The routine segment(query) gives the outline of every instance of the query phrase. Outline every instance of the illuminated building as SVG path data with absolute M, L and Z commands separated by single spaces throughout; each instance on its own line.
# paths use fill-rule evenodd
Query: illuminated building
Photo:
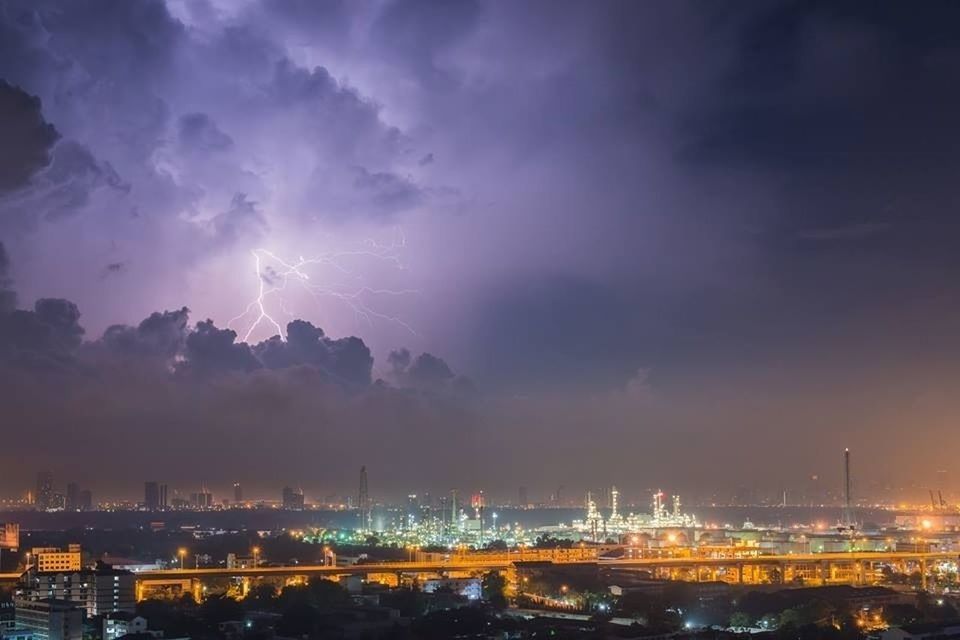
M 32 564 L 35 572 L 44 573 L 70 571 L 80 571 L 82 561 L 82 554 L 79 544 L 70 544 L 66 550 L 54 547 L 33 548 L 31 552 Z
M 660 491 L 653 494 L 650 514 L 630 514 L 623 516 L 619 510 L 619 492 L 614 486 L 611 491 L 611 516 L 605 522 L 591 495 L 587 493 L 586 516 L 584 520 L 575 520 L 572 524 L 572 529 L 576 532 L 587 535 L 592 540 L 600 540 L 608 535 L 615 535 L 667 528 L 695 528 L 700 526 L 695 516 L 681 512 L 680 496 L 672 496 L 672 509 L 668 509 L 664 500 L 664 494 Z
M 0 549 L 6 549 L 15 550 L 19 548 L 19 523 L 0 523 Z
M 367 471 L 365 466 L 361 466 L 358 502 L 358 507 L 360 515 L 360 528 L 363 532 L 372 530 L 372 514 L 371 503 L 369 495 Z
M 136 616 L 125 612 L 118 612 L 104 616 L 102 627 L 102 640 L 114 640 L 128 634 L 141 634 L 148 632 L 148 624 L 146 619 L 140 616 Z

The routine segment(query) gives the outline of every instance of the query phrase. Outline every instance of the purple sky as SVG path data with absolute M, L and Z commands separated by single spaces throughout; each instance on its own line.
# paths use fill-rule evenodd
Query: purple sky
M 362 463 L 380 494 L 481 488 L 511 498 L 523 484 L 536 499 L 563 484 L 575 492 L 615 482 L 631 496 L 658 485 L 724 498 L 741 486 L 769 492 L 807 487 L 812 473 L 839 483 L 841 448 L 855 449 L 862 493 L 909 486 L 918 496 L 954 463 L 945 441 L 955 432 L 958 334 L 957 170 L 960 52 L 956 4 L 933 2 L 919 15 L 900 3 L 686 2 L 412 2 L 11 0 L 0 5 L 0 399 L 5 407 L 0 494 L 18 495 L 41 467 L 107 495 L 135 495 L 148 475 L 190 492 L 202 483 L 225 489 L 236 479 L 268 496 L 293 483 L 315 496 L 352 491 Z M 283 343 L 255 304 L 261 283 L 270 291 L 263 308 L 292 338 Z

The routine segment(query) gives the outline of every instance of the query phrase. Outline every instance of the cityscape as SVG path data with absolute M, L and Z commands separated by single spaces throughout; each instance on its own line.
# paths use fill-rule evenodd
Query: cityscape
M 955 448 L 960 403 L 960 238 L 957 179 L 960 144 L 960 2 L 948 0 L 244 0 L 0 0 L 0 640 L 960 640 L 960 466 Z

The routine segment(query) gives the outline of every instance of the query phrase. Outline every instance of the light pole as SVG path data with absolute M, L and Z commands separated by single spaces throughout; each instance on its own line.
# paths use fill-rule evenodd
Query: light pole
M 184 569 L 184 559 L 188 551 L 184 548 L 180 548 L 178 551 L 178 555 L 180 560 L 180 570 L 183 571 Z
M 256 568 L 259 566 L 259 558 L 260 550 L 259 546 L 255 546 L 252 548 L 253 560 L 253 567 Z

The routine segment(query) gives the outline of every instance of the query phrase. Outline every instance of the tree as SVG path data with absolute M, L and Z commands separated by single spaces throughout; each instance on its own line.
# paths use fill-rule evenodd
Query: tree
M 207 597 L 200 606 L 200 613 L 201 617 L 206 624 L 213 626 L 226 621 L 243 619 L 244 613 L 244 609 L 242 604 L 236 600 L 226 595 L 216 595 Z
M 750 617 L 746 612 L 738 611 L 730 615 L 730 627 L 738 628 L 750 626 L 752 621 Z
M 499 572 L 491 571 L 484 575 L 482 582 L 482 589 L 484 598 L 495 608 L 502 609 L 507 606 L 507 600 L 505 594 L 506 584 L 506 580 Z
M 272 584 L 261 583 L 250 588 L 244 600 L 244 605 L 249 609 L 270 610 L 277 604 L 277 590 Z

